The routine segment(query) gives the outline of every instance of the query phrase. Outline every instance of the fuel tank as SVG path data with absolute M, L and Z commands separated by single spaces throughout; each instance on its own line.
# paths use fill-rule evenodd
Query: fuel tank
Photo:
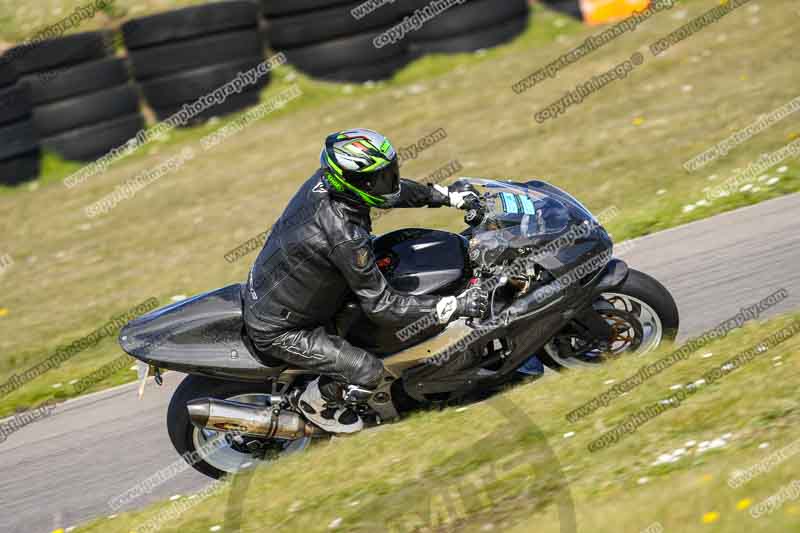
M 374 240 L 373 245 L 376 257 L 380 265 L 387 265 L 381 269 L 390 285 L 397 290 L 413 295 L 444 294 L 461 280 L 465 274 L 467 239 L 460 235 L 438 230 L 420 229 L 402 229 L 380 236 Z M 381 263 L 382 259 L 388 261 Z
M 422 229 L 402 229 L 377 237 L 373 243 L 376 259 L 388 283 L 397 291 L 414 295 L 445 295 L 456 294 L 466 286 L 470 274 L 467 264 L 468 240 L 460 235 L 438 230 Z M 358 308 L 346 338 L 352 343 L 382 357 L 399 352 L 424 340 L 440 333 L 446 328 L 442 325 L 429 328 L 423 333 L 402 342 L 396 335 L 398 327 L 372 323 Z

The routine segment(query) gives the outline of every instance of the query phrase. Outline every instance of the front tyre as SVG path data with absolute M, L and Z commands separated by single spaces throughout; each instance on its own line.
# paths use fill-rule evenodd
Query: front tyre
M 227 474 L 235 473 L 259 461 L 274 459 L 281 455 L 305 449 L 311 440 L 307 438 L 290 441 L 279 439 L 233 439 L 230 435 L 196 427 L 191 421 L 187 409 L 187 403 L 196 399 L 208 397 L 263 406 L 269 405 L 269 397 L 270 383 L 248 383 L 217 380 L 200 376 L 189 375 L 180 384 L 173 395 L 167 413 L 167 428 L 170 439 L 177 452 L 194 468 L 205 475 L 217 479 Z
M 663 285 L 650 276 L 631 268 L 624 283 L 613 291 L 601 294 L 593 303 L 593 307 L 613 329 L 614 335 L 602 349 L 596 341 L 582 338 L 569 327 L 554 337 L 545 347 L 544 362 L 556 369 L 596 366 L 616 357 L 625 356 L 641 357 L 657 348 L 664 341 L 675 341 L 679 327 L 679 313 L 673 297 Z

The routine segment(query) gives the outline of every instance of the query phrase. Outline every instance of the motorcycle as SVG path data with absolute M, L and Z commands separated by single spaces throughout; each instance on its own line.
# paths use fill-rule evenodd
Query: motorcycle
M 329 330 L 383 359 L 388 374 L 383 383 L 372 393 L 348 395 L 344 402 L 359 413 L 367 428 L 396 420 L 415 409 L 483 399 L 506 386 L 540 376 L 543 371 L 596 366 L 616 357 L 645 355 L 678 334 L 678 309 L 668 290 L 654 279 L 613 257 L 613 241 L 597 219 L 575 198 L 555 186 L 538 180 L 522 183 L 463 177 L 457 185 L 478 194 L 464 218 L 467 228 L 459 234 L 430 229 L 401 229 L 372 239 L 378 267 L 395 290 L 412 294 L 456 295 L 476 284 L 490 290 L 490 315 L 484 319 L 460 319 L 445 325 L 423 320 L 398 330 L 372 323 L 354 300 L 342 306 Z M 331 436 L 304 418 L 297 399 L 316 374 L 257 353 L 247 336 L 242 319 L 242 285 L 235 284 L 178 302 L 133 320 L 121 330 L 119 341 L 125 352 L 138 359 L 159 381 L 162 368 L 188 374 L 174 393 L 167 414 L 167 430 L 175 449 L 197 470 L 213 478 L 236 472 L 254 461 L 268 461 L 306 448 L 313 440 Z

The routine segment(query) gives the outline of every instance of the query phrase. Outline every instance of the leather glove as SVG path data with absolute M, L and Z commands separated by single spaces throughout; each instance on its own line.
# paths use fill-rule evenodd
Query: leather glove
M 489 307 L 489 302 L 488 293 L 483 289 L 479 287 L 473 287 L 465 291 L 457 297 L 457 302 L 458 306 L 456 310 L 456 315 L 464 317 L 482 318 L 487 314 Z
M 433 185 L 433 188 L 440 194 L 447 199 L 446 205 L 457 208 L 466 210 L 471 208 L 479 199 L 478 195 L 473 190 L 459 190 L 461 187 L 454 188 L 453 186 L 447 187 L 439 185 Z
M 437 305 L 436 311 L 439 322 L 443 324 L 460 317 L 483 318 L 487 314 L 489 306 L 489 300 L 487 292 L 483 289 L 479 287 L 473 287 L 463 292 L 457 297 L 444 297 Z

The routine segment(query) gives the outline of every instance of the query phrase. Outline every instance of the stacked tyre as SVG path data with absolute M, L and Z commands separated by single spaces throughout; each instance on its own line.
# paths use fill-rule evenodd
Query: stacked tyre
M 31 104 L 27 88 L 18 82 L 18 75 L 12 65 L 10 55 L 0 56 L 0 185 L 12 186 L 37 177 L 40 170 L 40 152 L 38 138 L 31 117 Z
M 403 16 L 413 11 L 419 0 L 405 0 L 385 5 L 357 19 L 352 10 L 364 1 L 340 0 L 263 0 L 264 12 L 267 19 L 269 40 L 272 48 L 284 52 L 288 61 L 301 71 L 313 77 L 335 81 L 349 81 L 358 82 L 390 78 L 395 72 L 407 64 L 410 59 L 407 48 L 402 42 L 376 47 L 374 42 L 382 33 L 402 20 Z
M 123 35 L 136 78 L 145 98 L 160 120 L 168 118 L 188 104 L 195 102 L 236 78 L 238 74 L 257 66 L 264 61 L 264 48 L 259 27 L 258 5 L 250 1 L 229 1 L 196 6 L 132 20 L 122 26 Z M 270 77 L 268 72 L 238 93 L 230 94 L 222 101 L 198 110 L 185 125 L 197 123 L 212 117 L 231 113 L 258 103 L 260 90 L 268 84 Z
M 543 4 L 550 9 L 580 20 L 584 19 L 583 18 L 582 12 L 579 0 L 542 0 Z
M 468 52 L 497 46 L 511 40 L 526 29 L 530 10 L 528 0 L 467 0 L 464 4 L 454 6 L 427 21 L 418 29 L 410 33 L 408 37 L 410 50 L 415 57 L 431 53 L 457 53 Z
M 123 144 L 136 135 L 144 124 L 139 108 L 138 93 L 130 82 L 128 72 L 123 60 L 113 57 L 112 33 L 103 31 L 77 34 L 45 41 L 28 48 L 20 47 L 9 50 L 14 65 L 21 75 L 20 83 L 27 88 L 33 106 L 32 121 L 40 137 L 42 146 L 66 159 L 85 161 L 92 160 Z

